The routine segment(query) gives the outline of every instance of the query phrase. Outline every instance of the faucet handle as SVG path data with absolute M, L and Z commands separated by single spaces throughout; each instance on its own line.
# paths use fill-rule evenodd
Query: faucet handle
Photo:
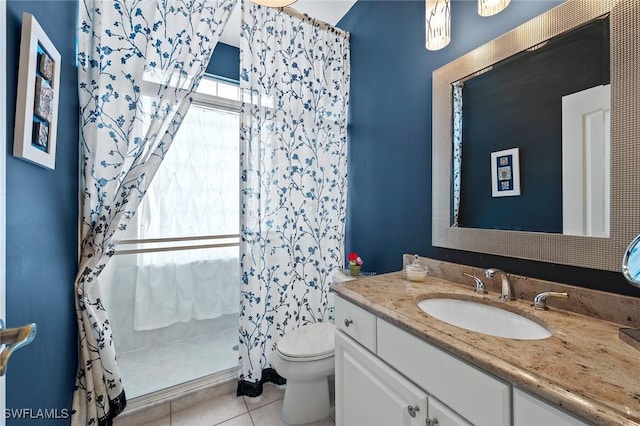
M 488 278 L 493 278 L 494 274 L 498 273 L 499 275 L 500 273 L 505 275 L 507 274 L 503 271 L 499 269 L 494 268 L 490 268 L 485 270 L 485 276 Z
M 481 294 L 485 294 L 487 293 L 485 284 L 483 283 L 481 279 L 473 275 L 463 272 L 462 274 L 473 279 L 474 279 L 475 283 L 476 286 L 474 291 L 477 293 Z
M 545 292 L 538 294 L 534 297 L 532 306 L 534 309 L 547 310 L 546 301 L 547 297 L 551 297 L 568 298 L 568 294 L 565 292 Z

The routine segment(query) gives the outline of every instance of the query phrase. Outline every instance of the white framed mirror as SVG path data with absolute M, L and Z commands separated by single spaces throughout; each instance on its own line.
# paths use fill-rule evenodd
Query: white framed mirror
M 468 53 L 433 72 L 433 195 L 432 242 L 433 246 L 612 271 L 620 271 L 620 256 L 640 228 L 640 169 L 636 165 L 640 156 L 640 97 L 637 92 L 637 83 L 640 79 L 640 65 L 637 60 L 640 49 L 640 3 L 634 0 L 570 0 L 490 42 Z M 611 97 L 610 200 L 608 236 L 599 237 L 510 230 L 467 228 L 453 225 L 452 217 L 453 111 L 453 84 L 528 49 L 532 49 L 553 38 L 609 14 L 610 22 Z

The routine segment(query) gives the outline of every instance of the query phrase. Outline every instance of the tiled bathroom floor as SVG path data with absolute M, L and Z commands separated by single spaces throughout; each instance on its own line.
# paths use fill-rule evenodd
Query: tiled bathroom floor
M 274 426 L 287 425 L 280 418 L 284 394 L 284 389 L 265 383 L 263 393 L 259 398 L 237 397 L 233 394 L 220 397 L 213 401 L 207 401 L 176 413 L 171 413 L 171 423 L 166 423 L 162 426 L 211 426 L 215 425 L 228 426 Z M 310 426 L 331 426 L 335 423 L 328 417 L 320 421 L 308 424 Z
M 171 403 L 171 408 L 166 410 L 166 414 L 150 422 L 135 422 L 145 416 L 136 416 L 117 418 L 114 423 L 117 426 L 282 426 L 286 425 L 280 418 L 284 394 L 284 388 L 267 383 L 261 396 L 256 398 L 240 397 L 235 396 L 235 386 L 230 387 L 228 392 L 214 398 L 204 400 L 188 406 L 188 400 L 178 404 Z M 336 423 L 330 416 L 319 421 L 305 425 L 307 426 L 332 426 Z
M 232 348 L 238 344 L 238 328 L 234 327 L 216 332 L 198 336 L 183 340 L 127 353 L 119 354 L 117 358 L 127 397 L 130 399 L 228 369 L 238 366 L 238 351 Z

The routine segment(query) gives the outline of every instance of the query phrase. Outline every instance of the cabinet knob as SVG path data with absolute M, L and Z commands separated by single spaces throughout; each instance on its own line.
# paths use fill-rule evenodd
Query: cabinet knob
M 413 418 L 416 417 L 416 414 L 419 410 L 419 406 L 412 406 L 410 405 L 407 407 L 409 415 Z
M 349 327 L 353 322 L 353 320 L 347 319 L 345 319 L 344 322 L 345 327 Z
M 426 425 L 429 426 L 434 426 L 439 424 L 439 422 L 437 418 L 432 418 L 434 419 L 427 419 L 426 421 Z

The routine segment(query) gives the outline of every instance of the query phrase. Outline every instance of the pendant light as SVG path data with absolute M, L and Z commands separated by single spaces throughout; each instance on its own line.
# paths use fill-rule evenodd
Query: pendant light
M 250 0 L 253 2 L 260 5 L 270 7 L 282 7 L 287 6 L 296 2 L 298 0 Z
M 426 48 L 429 50 L 438 50 L 443 48 L 449 44 L 450 40 L 450 22 L 451 18 L 450 11 L 450 0 L 426 0 L 425 10 L 426 14 L 425 20 L 426 24 Z
M 506 8 L 509 4 L 511 0 L 478 0 L 478 12 L 480 16 L 488 17 L 496 14 L 500 12 Z

